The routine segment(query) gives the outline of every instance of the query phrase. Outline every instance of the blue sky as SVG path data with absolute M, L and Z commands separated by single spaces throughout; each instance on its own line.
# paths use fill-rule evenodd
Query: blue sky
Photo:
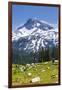
M 30 18 L 36 18 L 47 21 L 48 22 L 52 24 L 57 24 L 58 20 L 58 7 L 53 7 L 49 6 L 51 7 L 45 6 L 35 6 L 21 5 L 12 5 L 12 29 L 13 31 L 16 30 L 17 27 L 24 23 Z

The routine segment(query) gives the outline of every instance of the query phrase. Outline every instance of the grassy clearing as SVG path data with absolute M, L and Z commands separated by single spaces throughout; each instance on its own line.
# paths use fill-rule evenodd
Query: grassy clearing
M 19 65 L 13 64 L 12 67 L 12 85 L 19 85 L 28 84 L 32 84 L 34 83 L 30 82 L 33 78 L 38 77 L 40 77 L 40 82 L 36 82 L 36 84 L 40 83 L 41 84 L 48 84 L 52 83 L 50 84 L 54 83 L 58 83 L 58 62 L 55 62 L 53 65 L 51 61 L 48 62 L 39 63 L 31 64 L 23 65 Z M 29 75 L 30 72 L 31 75 Z

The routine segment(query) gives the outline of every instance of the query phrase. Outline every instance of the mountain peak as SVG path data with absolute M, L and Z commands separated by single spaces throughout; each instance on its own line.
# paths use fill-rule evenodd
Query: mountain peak
M 27 23 L 23 23 L 25 24 L 17 28 L 17 30 L 22 29 L 24 27 L 28 30 L 30 30 L 34 28 L 40 29 L 43 30 L 47 30 L 54 29 L 54 26 L 51 24 L 43 20 L 41 20 L 37 18 L 30 18 L 25 22 Z
M 38 20 L 37 19 L 29 18 L 25 24 L 24 25 L 26 28 L 30 30 L 31 29 L 32 29 L 37 26 Z
M 45 30 L 49 29 L 53 29 L 54 27 L 52 25 L 45 21 L 37 19 L 38 18 L 29 18 L 25 24 L 24 23 L 25 28 L 27 28 L 29 30 L 34 28 L 35 27 L 39 29 Z

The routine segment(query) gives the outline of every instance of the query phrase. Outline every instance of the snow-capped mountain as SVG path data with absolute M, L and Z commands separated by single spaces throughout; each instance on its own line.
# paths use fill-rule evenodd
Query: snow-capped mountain
M 42 20 L 34 19 L 28 19 L 30 20 L 26 20 L 28 21 L 23 25 L 17 28 L 17 30 L 12 33 L 12 37 L 13 47 L 14 49 L 18 49 L 20 51 L 33 52 L 31 51 L 35 52 L 39 51 L 43 46 L 43 48 L 54 47 L 58 45 L 58 28 L 55 28 L 54 25 L 50 24 L 49 23 Z

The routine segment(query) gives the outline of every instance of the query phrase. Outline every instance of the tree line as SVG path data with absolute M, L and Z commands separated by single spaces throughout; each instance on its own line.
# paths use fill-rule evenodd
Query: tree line
M 44 48 L 43 47 L 37 52 L 32 52 L 28 54 L 26 54 L 23 52 L 19 52 L 18 50 L 14 51 L 13 52 L 13 63 L 20 64 L 33 63 L 43 62 L 47 61 L 51 61 L 51 59 L 53 63 L 55 61 L 53 60 L 58 60 L 59 58 L 59 50 L 57 45 L 56 47 L 52 47 Z

